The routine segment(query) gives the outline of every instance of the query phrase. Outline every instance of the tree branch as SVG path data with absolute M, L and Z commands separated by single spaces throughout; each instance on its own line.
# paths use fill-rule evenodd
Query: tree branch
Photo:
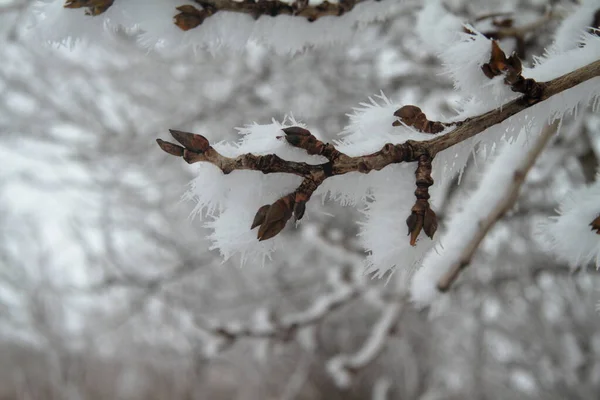
M 313 5 L 307 0 L 296 0 L 290 3 L 279 0 L 272 0 L 268 1 L 260 0 L 255 1 L 251 0 L 237 1 L 233 0 L 194 0 L 197 4 L 201 6 L 201 10 L 189 5 L 181 6 L 176 9 L 181 12 L 175 16 L 175 24 L 183 30 L 188 30 L 194 28 L 203 23 L 205 19 L 220 11 L 225 11 L 249 14 L 256 19 L 264 15 L 274 17 L 280 15 L 286 15 L 302 17 L 312 22 L 323 16 L 340 16 L 352 10 L 356 4 L 366 1 L 367 0 L 343 0 L 336 3 L 332 3 L 325 1 L 317 5 Z
M 511 209 L 518 199 L 520 189 L 524 182 L 527 174 L 530 170 L 546 145 L 555 133 L 558 126 L 558 120 L 553 123 L 545 127 L 537 138 L 535 143 L 532 148 L 528 151 L 521 163 L 515 167 L 511 184 L 505 188 L 505 192 L 494 207 L 485 218 L 479 220 L 477 225 L 478 229 L 465 246 L 459 258 L 447 271 L 438 282 L 437 286 L 440 291 L 447 291 L 458 277 L 461 271 L 469 265 L 478 247 L 492 227 L 500 220 L 505 213 Z
M 341 16 L 353 9 L 355 5 L 370 0 L 341 0 L 337 2 L 322 1 L 318 4 L 310 4 L 309 0 L 296 0 L 290 3 L 280 0 L 192 0 L 202 8 L 200 10 L 192 5 L 183 5 L 175 8 L 179 13 L 174 16 L 174 23 L 182 30 L 192 29 L 202 24 L 205 19 L 221 11 L 241 13 L 247 14 L 257 19 L 263 15 L 273 17 L 280 15 L 287 15 L 304 18 L 311 22 L 325 16 Z M 103 13 L 113 5 L 114 0 L 66 0 L 64 8 L 86 8 L 86 14 L 95 16 Z
M 526 93 L 521 97 L 479 116 L 452 123 L 456 128 L 448 133 L 426 141 L 409 140 L 400 144 L 385 144 L 381 150 L 368 155 L 352 157 L 340 152 L 331 144 L 324 143 L 315 138 L 308 130 L 298 127 L 283 129 L 285 136 L 278 137 L 287 141 L 290 145 L 303 149 L 309 154 L 322 156 L 328 159 L 327 163 L 313 165 L 301 162 L 287 161 L 273 154 L 259 156 L 247 153 L 232 159 L 222 155 L 212 147 L 204 136 L 175 130 L 170 131 L 173 137 L 183 146 L 157 139 L 157 143 L 166 153 L 183 158 L 187 163 L 209 162 L 228 174 L 236 170 L 255 170 L 264 173 L 288 173 L 305 178 L 297 190 L 279 199 L 271 205 L 265 205 L 259 209 L 252 224 L 252 229 L 260 226 L 257 239 L 265 240 L 276 236 L 294 214 L 298 221 L 303 216 L 306 203 L 317 188 L 328 178 L 353 172 L 365 173 L 380 170 L 391 164 L 406 162 L 418 162 L 416 202 L 407 221 L 412 244 L 416 244 L 416 238 L 422 229 L 432 238 L 438 223 L 436 217 L 429 207 L 427 188 L 433 183 L 429 175 L 431 163 L 436 154 L 483 132 L 489 128 L 504 121 L 518 113 L 555 95 L 593 78 L 600 76 L 600 60 L 544 83 L 522 78 L 518 64 L 507 72 L 505 82 L 515 90 Z M 423 115 L 415 128 L 431 129 L 433 124 Z M 497 75 L 494 55 L 489 64 L 489 73 Z M 399 109 L 394 115 L 404 115 Z
M 423 142 L 432 156 L 463 141 L 475 136 L 494 125 L 498 124 L 526 109 L 534 105 L 542 102 L 557 94 L 574 87 L 586 81 L 594 78 L 600 76 L 600 59 L 576 70 L 544 83 L 540 83 L 542 86 L 542 92 L 539 98 L 533 99 L 526 95 L 505 104 L 496 109 L 476 117 L 470 118 L 462 122 L 456 124 L 459 126 L 454 130 L 446 134 L 431 140 Z

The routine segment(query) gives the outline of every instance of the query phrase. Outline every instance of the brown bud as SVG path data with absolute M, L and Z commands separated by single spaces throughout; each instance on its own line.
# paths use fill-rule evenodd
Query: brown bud
M 173 137 L 187 149 L 198 153 L 202 153 L 208 150 L 210 147 L 209 141 L 205 137 L 201 135 L 175 130 L 170 129 L 169 131 Z
M 432 210 L 427 202 L 422 200 L 417 200 L 411 211 L 411 215 L 407 218 L 406 222 L 408 229 L 408 233 L 410 236 L 410 244 L 414 247 L 421 231 L 423 230 L 428 237 L 432 239 L 438 227 L 437 217 L 434 211 Z
M 259 241 L 267 240 L 277 235 L 285 226 L 287 222 L 292 216 L 293 203 L 293 199 L 290 194 L 279 199 L 270 206 L 260 227 L 257 236 Z
M 309 130 L 300 127 L 294 126 L 295 127 L 290 127 L 282 129 L 282 130 L 286 135 L 295 136 L 312 136 L 312 135 Z
M 438 227 L 437 217 L 434 211 L 428 208 L 425 213 L 424 218 L 423 229 L 425 233 L 428 237 L 432 239 Z
M 304 201 L 299 201 L 294 204 L 294 206 L 293 210 L 296 220 L 298 220 L 302 219 L 303 215 L 304 215 L 306 206 L 306 202 Z
M 410 236 L 410 242 L 411 246 L 415 246 L 417 238 L 421 231 L 423 227 L 423 215 L 419 214 L 414 211 L 412 211 L 410 216 L 407 218 L 406 222 L 408 229 L 408 233 Z
M 392 125 L 397 127 L 401 125 L 400 121 L 403 123 L 414 128 L 419 131 L 425 133 L 431 133 L 433 134 L 441 132 L 445 129 L 445 126 L 441 123 L 437 121 L 429 121 L 426 116 L 419 107 L 412 105 L 406 105 L 397 110 L 393 115 L 401 119 L 399 121 L 395 121 Z
M 502 72 L 506 70 L 507 59 L 505 54 L 499 46 L 496 40 L 492 40 L 491 45 L 491 52 L 490 61 L 487 63 L 482 65 L 482 70 L 486 76 L 490 79 L 494 77 L 502 74 Z
M 192 29 L 200 25 L 204 20 L 204 19 L 212 14 L 207 10 L 199 10 L 194 7 L 195 6 L 187 5 L 176 7 L 176 9 L 181 12 L 174 16 L 174 22 L 176 26 L 185 31 Z
M 255 216 L 253 222 L 251 226 L 251 230 L 261 225 L 264 221 L 267 213 L 271 205 L 265 205 L 261 207 L 260 207 Z
M 524 79 L 521 77 L 522 69 L 522 62 L 514 52 L 508 59 L 505 54 L 499 46 L 497 41 L 493 40 L 492 43 L 491 55 L 489 63 L 484 64 L 481 68 L 483 72 L 489 79 L 502 74 L 506 74 L 506 83 L 510 85 L 514 84 L 519 79 Z
M 422 110 L 418 107 L 413 105 L 406 105 L 397 110 L 394 114 L 398 118 L 407 125 L 411 126 L 415 121 L 416 117 L 421 114 L 422 114 Z
M 160 148 L 167 153 L 176 156 L 180 157 L 183 156 L 184 148 L 176 144 L 164 141 L 161 139 L 156 139 L 157 142 Z
M 286 134 L 285 138 L 288 143 L 293 146 L 301 148 L 307 151 L 307 153 L 312 155 L 319 154 L 323 151 L 324 144 L 320 141 L 315 138 L 308 130 L 300 127 L 290 127 L 281 130 Z
M 594 219 L 589 225 L 591 226 L 591 230 L 593 231 L 596 230 L 596 234 L 599 234 L 600 236 L 600 215 Z

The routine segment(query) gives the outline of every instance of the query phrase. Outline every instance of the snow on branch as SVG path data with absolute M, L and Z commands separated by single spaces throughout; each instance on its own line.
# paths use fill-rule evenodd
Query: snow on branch
M 513 126 L 531 126 L 561 118 L 566 111 L 595 98 L 600 94 L 597 84 L 579 85 L 600 76 L 600 61 L 594 61 L 566 74 L 545 82 L 522 77 L 518 62 L 499 53 L 493 42 L 487 68 L 479 68 L 479 75 L 499 74 L 500 84 L 524 94 L 490 111 L 458 121 L 446 123 L 430 121 L 416 106 L 406 106 L 394 111 L 396 106 L 383 97 L 385 106 L 367 105 L 357 115 L 359 121 L 344 141 L 334 144 L 324 143 L 296 121 L 290 120 L 291 124 L 251 125 L 241 131 L 246 136 L 238 146 L 221 143 L 211 144 L 205 136 L 172 130 L 172 135 L 183 146 L 158 139 L 158 144 L 166 153 L 183 158 L 186 162 L 203 164 L 197 186 L 190 196 L 198 201 L 198 210 L 208 210 L 214 220 L 207 225 L 214 230 L 212 240 L 226 258 L 240 252 L 246 260 L 262 261 L 277 247 L 266 239 L 276 238 L 290 219 L 301 220 L 313 194 L 333 189 L 325 184 L 332 179 L 342 179 L 345 184 L 334 189 L 352 192 L 357 188 L 372 191 L 372 201 L 366 207 L 367 222 L 362 225 L 361 237 L 364 247 L 372 252 L 369 256 L 370 273 L 376 271 L 381 275 L 401 262 L 409 266 L 417 262 L 436 243 L 431 240 L 418 240 L 421 232 L 432 239 L 437 227 L 437 218 L 428 200 L 435 175 L 442 179 L 443 173 L 463 167 L 453 152 L 445 151 L 464 142 L 469 153 L 475 144 L 471 139 L 484 132 L 495 142 Z M 581 63 L 588 60 L 600 47 L 590 46 L 584 57 L 569 56 Z M 370 179 L 371 183 L 354 184 L 357 177 L 384 169 Z M 410 240 L 402 239 L 401 226 L 405 219 Z M 431 127 L 443 126 L 445 130 L 432 138 Z M 259 228 L 254 238 L 250 230 Z M 410 187 L 417 187 L 412 198 Z M 527 72 L 538 72 L 538 67 Z
M 584 32 L 593 33 L 595 29 L 600 29 L 600 0 L 584 0 L 582 4 L 578 5 L 572 13 L 564 19 L 556 31 L 555 34 L 553 48 L 558 51 L 566 51 L 578 47 L 581 43 Z
M 494 161 L 489 165 L 480 185 L 474 193 L 469 196 L 459 212 L 451 217 L 447 230 L 440 240 L 441 247 L 426 256 L 421 268 L 416 271 L 411 283 L 411 298 L 419 306 L 430 305 L 440 293 L 447 291 L 465 268 L 469 266 L 474 255 L 480 244 L 490 230 L 514 205 L 518 198 L 521 187 L 529 171 L 547 143 L 556 132 L 558 120 L 551 125 L 544 127 L 534 140 L 532 133 L 522 132 L 515 143 L 506 143 Z
M 445 8 L 441 0 L 426 0 L 426 4 L 417 15 L 417 34 L 429 50 L 435 53 L 442 53 L 449 47 L 461 39 L 462 34 L 479 34 L 489 39 L 500 40 L 511 37 L 516 43 L 516 52 L 519 57 L 524 57 L 525 41 L 527 35 L 531 34 L 542 28 L 551 20 L 559 18 L 559 14 L 550 9 L 543 15 L 534 21 L 524 25 L 515 25 L 514 15 L 510 13 L 490 13 L 479 16 L 473 23 L 491 19 L 491 27 L 479 33 L 469 24 L 465 25 L 463 21 Z
M 38 34 L 43 41 L 72 45 L 77 39 L 97 40 L 99 35 L 122 28 L 136 34 L 141 45 L 154 50 L 171 51 L 181 48 L 205 48 L 212 50 L 223 46 L 238 50 L 244 49 L 248 42 L 264 43 L 278 53 L 295 53 L 313 45 L 328 45 L 352 40 L 357 30 L 366 23 L 382 19 L 394 12 L 400 7 L 401 2 L 392 0 L 351 0 L 329 1 L 287 0 L 243 0 L 158 0 L 154 1 L 135 0 L 38 0 L 33 7 L 36 14 L 34 21 L 34 34 Z
M 596 268 L 600 268 L 600 176 L 596 176 L 596 182 L 589 186 L 584 187 L 569 194 L 563 201 L 558 210 L 559 216 L 551 218 L 549 222 L 540 226 L 539 233 L 547 239 L 549 249 L 558 257 L 573 266 L 585 266 L 591 262 L 595 262 Z

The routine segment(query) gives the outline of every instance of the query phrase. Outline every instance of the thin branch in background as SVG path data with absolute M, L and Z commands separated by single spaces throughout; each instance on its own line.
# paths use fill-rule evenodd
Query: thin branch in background
M 372 363 L 384 349 L 388 342 L 388 337 L 395 333 L 396 325 L 399 321 L 403 305 L 406 300 L 404 297 L 400 302 L 391 302 L 385 305 L 378 320 L 373 327 L 369 335 L 360 348 L 352 354 L 340 354 L 329 360 L 327 366 L 328 372 L 332 375 L 338 386 L 343 387 L 348 387 L 351 382 L 351 376 Z

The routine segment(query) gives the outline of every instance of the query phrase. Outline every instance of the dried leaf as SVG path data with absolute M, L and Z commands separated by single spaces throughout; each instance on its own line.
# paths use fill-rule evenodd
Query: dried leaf
M 291 136 L 302 136 L 307 137 L 312 135 L 309 130 L 300 127 L 294 126 L 295 127 L 291 127 L 283 129 L 282 130 L 286 135 Z
M 482 70 L 486 76 L 490 79 L 494 78 L 493 77 L 501 75 L 506 68 L 506 63 L 507 59 L 505 54 L 499 46 L 496 40 L 492 40 L 490 61 L 487 63 L 482 65 Z
M 266 215 L 271 205 L 265 205 L 261 207 L 260 207 L 255 216 L 252 224 L 250 229 L 252 230 L 263 223 L 266 217 Z
M 491 55 L 489 63 L 482 65 L 482 70 L 489 79 L 502 74 L 507 74 L 507 83 L 511 84 L 515 82 L 518 78 L 522 79 L 521 75 L 522 71 L 522 62 L 514 52 L 508 59 L 505 54 L 499 46 L 497 41 L 493 40 L 492 43 Z
M 187 149 L 195 152 L 202 153 L 208 150 L 210 147 L 209 141 L 205 137 L 201 135 L 175 130 L 170 129 L 169 131 L 173 137 Z
M 184 148 L 176 144 L 175 144 L 161 140 L 162 139 L 158 139 L 156 140 L 160 148 L 167 153 L 176 156 L 180 157 L 183 156 L 184 152 Z

